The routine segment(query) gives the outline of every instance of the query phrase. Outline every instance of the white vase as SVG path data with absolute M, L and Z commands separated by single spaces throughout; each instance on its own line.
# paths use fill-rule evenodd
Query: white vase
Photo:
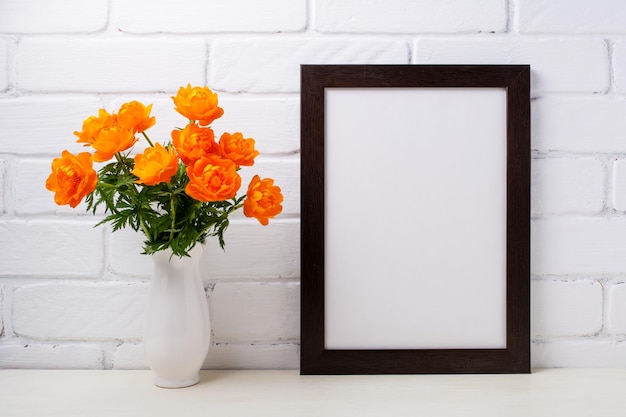
M 203 252 L 203 245 L 197 244 L 190 253 L 191 257 L 182 257 L 172 256 L 171 250 L 158 251 L 152 255 L 153 263 L 153 273 L 146 312 L 143 343 L 147 362 L 155 375 L 154 384 L 166 388 L 180 388 L 196 384 L 199 379 L 199 372 L 209 349 L 211 332 L 208 305 L 199 269 L 199 262 Z

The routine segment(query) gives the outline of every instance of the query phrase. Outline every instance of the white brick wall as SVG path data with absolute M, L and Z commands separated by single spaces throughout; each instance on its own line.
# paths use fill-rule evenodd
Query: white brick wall
M 137 339 L 142 336 L 142 318 L 148 285 L 140 283 L 101 282 L 103 283 L 49 283 L 25 285 L 17 289 L 13 296 L 14 308 L 12 313 L 13 330 L 17 335 L 42 340 L 84 340 Z
M 517 0 L 517 27 L 520 32 L 549 33 L 626 33 L 626 28 L 623 23 L 626 18 L 626 11 L 621 0 L 598 0 L 586 3 L 567 0 Z
M 5 90 L 8 86 L 8 43 L 5 41 L 0 39 L 0 64 L 4 65 L 0 65 L 0 91 Z
M 613 42 L 613 67 L 615 82 L 615 91 L 620 94 L 626 93 L 626 41 L 621 39 Z
M 212 308 L 211 312 L 214 319 L 213 331 L 217 342 L 224 341 L 247 342 L 296 341 L 299 337 L 299 313 L 285 315 L 285 309 L 296 312 L 299 308 L 299 286 L 294 283 L 281 283 L 235 282 L 217 284 L 212 292 L 211 303 Z
M 89 343 L 66 343 L 60 344 L 42 343 L 19 344 L 6 344 L 0 345 L 0 368 L 27 368 L 40 369 L 44 367 L 47 369 L 102 369 L 104 361 L 103 351 L 97 344 Z
M 179 33 L 218 32 L 285 32 L 302 31 L 306 25 L 306 0 L 239 0 L 221 1 L 217 0 L 200 2 L 196 0 L 178 0 L 174 8 L 170 2 L 156 2 L 149 0 L 126 0 L 118 3 L 118 13 L 117 26 L 122 32 L 135 33 L 158 33 L 162 32 Z
M 8 188 L 5 181 L 5 176 L 6 176 L 5 172 L 7 164 L 7 161 L 3 159 L 0 159 L 0 186 L 4 191 Z M 4 210 L 5 202 L 4 204 L 5 196 L 6 192 L 4 192 L 0 196 L 0 214 L 4 214 Z
M 50 172 L 50 161 L 39 159 L 24 159 L 17 159 L 9 168 L 9 172 L 11 188 L 7 188 L 7 196 L 12 200 L 14 212 L 19 215 L 50 213 L 71 213 L 76 214 L 75 210 L 68 206 L 58 206 L 50 198 L 50 192 L 41 186 L 46 180 Z M 86 206 L 83 201 L 80 206 L 84 212 Z
M 608 303 L 610 314 L 608 322 L 609 332 L 625 335 L 626 333 L 626 283 L 620 281 L 611 286 L 610 289 L 608 299 Z
M 617 156 L 613 161 L 613 189 L 612 200 L 614 209 L 615 209 L 621 212 L 626 211 L 626 159 Z
M 27 277 L 44 276 L 52 278 L 61 277 L 88 277 L 95 278 L 103 271 L 103 260 L 104 234 L 102 228 L 97 229 L 93 227 L 96 222 L 90 221 L 78 221 L 38 219 L 34 220 L 0 220 L 0 252 L 1 276 L 22 276 Z
M 231 92 L 251 92 L 258 93 L 278 92 L 293 93 L 299 91 L 300 64 L 408 64 L 408 45 L 403 41 L 379 39 L 352 39 L 348 38 L 328 39 L 277 39 L 257 38 L 243 39 L 227 38 L 215 40 L 211 46 L 211 63 L 210 84 L 220 90 Z
M 598 282 L 590 281 L 562 281 L 533 280 L 532 285 L 531 298 L 532 302 L 531 315 L 531 333 L 535 336 L 575 336 L 592 335 L 600 331 L 602 327 L 602 287 Z
M 598 152 L 609 153 L 626 151 L 626 144 L 622 133 L 626 130 L 626 121 L 622 116 L 626 111 L 626 100 L 622 97 L 609 96 L 595 97 L 571 97 L 567 96 L 540 98 L 532 102 L 532 148 L 543 151 L 559 150 L 580 153 L 593 153 Z
M 578 367 L 583 368 L 606 367 L 626 367 L 626 342 L 613 340 L 603 337 L 589 338 L 569 339 L 565 338 L 553 340 L 548 342 L 540 341 L 535 341 L 531 348 L 531 355 L 535 366 L 539 368 L 546 367 Z
M 567 216 L 559 217 L 553 216 L 533 221 L 532 226 L 532 246 L 531 250 L 532 262 L 532 273 L 540 275 L 571 275 L 584 274 L 595 277 L 607 274 L 621 274 L 626 268 L 626 257 L 622 256 L 626 249 L 626 218 L 620 217 L 607 217 Z
M 204 69 L 206 58 L 206 45 L 204 41 L 193 39 L 188 40 L 168 39 L 157 40 L 147 39 L 113 39 L 82 37 L 69 39 L 62 37 L 27 37 L 19 43 L 16 59 L 17 72 L 19 76 L 17 82 L 19 88 L 29 91 L 82 92 L 119 92 L 172 91 L 184 83 L 201 84 L 204 80 Z M 164 63 L 164 56 L 169 61 L 169 65 Z
M 4 333 L 4 319 L 3 315 L 4 301 L 4 288 L 1 284 L 0 287 L 0 335 L 1 337 Z
M 531 86 L 533 95 L 557 92 L 580 92 L 589 93 L 604 92 L 608 89 L 610 76 L 608 48 L 605 40 L 598 38 L 572 38 L 492 36 L 467 36 L 469 37 L 439 38 L 421 38 L 415 42 L 415 64 L 530 64 L 532 68 Z
M 399 0 L 377 1 L 350 0 L 346 1 L 320 0 L 315 3 L 315 28 L 322 32 L 404 33 L 425 32 L 447 33 L 464 32 L 501 32 L 506 31 L 507 13 L 505 0 L 475 0 L 459 2 L 452 0 Z
M 104 29 L 107 23 L 109 2 L 105 0 L 93 0 L 86 2 L 79 0 L 64 0 L 62 4 L 58 2 L 43 0 L 31 0 L 27 1 L 13 0 L 0 1 L 0 33 L 41 33 L 45 34 L 56 33 L 86 33 L 99 31 Z
M 531 191 L 531 206 L 533 214 L 564 214 L 569 213 L 592 214 L 598 213 L 604 208 L 604 196 L 605 168 L 601 160 L 594 158 L 545 158 L 532 160 L 532 182 L 534 186 Z
M 214 323 L 214 344 L 203 366 L 210 368 L 298 368 L 299 358 L 299 140 L 299 65 L 320 63 L 393 64 L 532 64 L 532 362 L 535 367 L 572 366 L 626 366 L 626 24 L 626 3 L 620 0 L 343 0 L 181 0 L 175 3 L 162 0 L 27 1 L 0 0 L 0 368 L 146 368 L 140 336 L 143 306 L 151 261 L 138 253 L 142 237 L 126 231 L 112 234 L 108 228 L 92 228 L 97 220 L 80 208 L 57 207 L 44 187 L 51 160 L 63 150 L 80 151 L 72 133 L 101 106 L 111 110 L 132 99 L 154 104 L 157 125 L 149 132 L 153 139 L 165 142 L 184 119 L 172 110 L 171 97 L 182 84 L 207 84 L 218 90 L 225 116 L 213 124 L 217 131 L 238 131 L 255 138 L 262 154 L 255 167 L 263 176 L 274 176 L 285 194 L 285 214 L 266 229 L 238 214 L 228 231 L 226 253 L 212 241 L 202 265 Z
M 295 94 L 290 96 L 274 98 L 270 96 L 266 97 L 242 99 L 236 96 L 226 96 L 221 102 L 224 108 L 229 110 L 222 117 L 213 123 L 216 130 L 229 132 L 240 131 L 252 137 L 264 138 L 263 142 L 255 144 L 263 155 L 278 153 L 287 154 L 297 152 L 300 146 L 299 99 Z
M 10 97 L 0 101 L 0 133 L 0 147 L 3 153 L 26 155 L 40 154 L 51 155 L 57 155 L 60 149 L 66 149 L 72 152 L 78 152 L 83 151 L 83 145 L 75 143 L 73 132 L 81 130 L 83 119 L 92 114 L 97 114 L 97 109 L 103 106 L 102 102 L 96 97 L 66 96 L 35 96 L 26 97 Z M 21 136 L 25 140 L 15 140 Z

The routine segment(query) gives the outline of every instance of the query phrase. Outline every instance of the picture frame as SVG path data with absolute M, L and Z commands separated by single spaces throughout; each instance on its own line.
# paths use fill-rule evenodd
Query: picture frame
M 526 65 L 302 65 L 301 70 L 301 374 L 530 373 L 530 67 Z

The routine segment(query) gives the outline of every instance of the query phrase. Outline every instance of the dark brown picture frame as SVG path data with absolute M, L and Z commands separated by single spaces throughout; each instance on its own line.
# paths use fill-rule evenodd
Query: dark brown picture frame
M 302 65 L 301 70 L 301 353 L 300 374 L 396 374 L 467 373 L 530 373 L 530 88 L 530 66 L 523 65 Z M 329 88 L 449 88 L 504 88 L 506 93 L 506 246 L 505 252 L 506 272 L 506 307 L 504 320 L 506 324 L 506 344 L 505 348 L 383 349 L 327 349 L 325 339 L 325 221 L 326 205 L 325 150 L 326 114 L 325 91 Z

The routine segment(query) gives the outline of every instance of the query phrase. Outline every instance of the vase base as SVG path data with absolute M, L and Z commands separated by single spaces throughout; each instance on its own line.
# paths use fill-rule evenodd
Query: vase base
M 166 388 L 182 388 L 191 386 L 197 384 L 199 381 L 199 375 L 197 374 L 190 378 L 181 378 L 183 379 L 175 378 L 163 378 L 155 376 L 154 380 L 154 384 L 159 387 Z

